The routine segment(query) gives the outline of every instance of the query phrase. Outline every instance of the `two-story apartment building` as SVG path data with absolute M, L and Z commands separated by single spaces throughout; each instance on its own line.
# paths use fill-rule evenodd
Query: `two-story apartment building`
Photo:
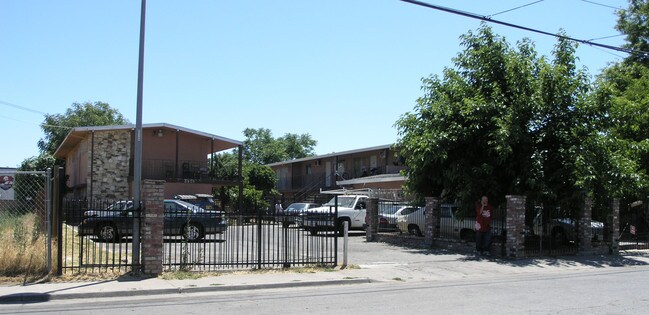
M 379 146 L 327 154 L 268 164 L 275 172 L 278 180 L 277 188 L 286 198 L 299 199 L 320 190 L 327 190 L 341 188 L 357 189 L 362 188 L 385 189 L 400 189 L 406 179 L 400 173 L 405 167 L 391 144 Z
M 98 199 L 132 199 L 133 162 L 134 158 L 134 125 L 119 125 L 117 126 L 93 126 L 73 128 L 54 154 L 56 158 L 65 160 L 65 170 L 67 178 L 67 186 L 72 189 L 71 195 L 78 198 L 84 197 Z M 177 194 L 212 193 L 212 188 L 216 185 L 241 185 L 240 181 L 223 180 L 216 178 L 208 171 L 214 168 L 207 164 L 214 159 L 207 158 L 214 153 L 242 146 L 242 142 L 187 128 L 164 123 L 143 124 L 142 131 L 142 179 L 166 180 L 165 191 L 165 198 L 170 198 Z

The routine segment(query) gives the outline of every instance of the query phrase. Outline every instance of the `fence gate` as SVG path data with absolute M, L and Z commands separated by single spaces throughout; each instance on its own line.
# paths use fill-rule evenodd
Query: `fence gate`
M 218 224 L 210 223 L 214 214 L 193 214 L 190 218 L 185 214 L 180 215 L 174 205 L 165 203 L 165 214 L 163 256 L 163 267 L 167 270 L 211 271 L 229 269 L 240 269 L 303 266 L 323 266 L 334 267 L 337 263 L 338 235 L 335 206 L 326 207 L 326 211 L 308 214 L 289 208 L 290 204 L 267 199 L 264 203 L 248 207 L 242 211 L 225 212 L 217 215 Z M 321 227 L 316 231 L 307 227 L 307 221 L 318 223 Z M 318 205 L 326 202 L 318 199 L 313 202 Z
M 0 170 L 0 231 L 4 231 L 0 236 L 0 243 L 9 250 L 3 251 L 0 274 L 11 275 L 48 273 L 51 266 L 51 202 L 51 177 L 49 171 L 20 171 Z
M 649 203 L 646 201 L 635 201 L 625 206 L 621 206 L 620 213 L 620 234 L 619 239 L 620 245 L 620 249 L 627 250 L 645 250 L 649 249 Z

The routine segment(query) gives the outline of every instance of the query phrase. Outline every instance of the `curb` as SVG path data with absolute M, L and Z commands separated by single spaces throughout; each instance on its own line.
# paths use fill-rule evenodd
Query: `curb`
M 152 295 L 177 294 L 228 291 L 257 290 L 282 288 L 297 287 L 306 287 L 336 285 L 346 285 L 372 283 L 373 281 L 368 278 L 357 278 L 353 279 L 330 280 L 318 281 L 299 282 L 279 283 L 260 284 L 240 285 L 232 285 L 201 287 L 174 288 L 166 289 L 152 289 L 121 291 L 97 292 L 73 293 L 56 294 L 27 292 L 0 296 L 0 304 L 10 304 L 33 303 L 46 302 L 56 300 L 62 300 L 86 298 L 103 298 Z

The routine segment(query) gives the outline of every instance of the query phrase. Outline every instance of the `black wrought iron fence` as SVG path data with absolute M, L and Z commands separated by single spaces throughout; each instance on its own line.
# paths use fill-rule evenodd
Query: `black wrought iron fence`
M 619 244 L 621 250 L 644 250 L 649 249 L 649 203 L 641 200 L 632 202 L 621 207 Z
M 132 260 L 132 237 L 134 229 L 134 220 L 140 218 L 140 210 L 134 209 L 132 201 L 124 200 L 86 200 L 64 199 L 62 203 L 62 213 L 59 232 L 59 273 L 100 272 L 113 271 L 117 272 L 130 271 L 138 266 L 140 262 Z
M 526 225 L 525 234 L 525 252 L 526 256 L 547 255 L 553 256 L 562 255 L 573 255 L 578 253 L 579 245 L 579 218 L 575 217 L 574 213 L 556 206 L 543 206 L 542 204 L 531 201 L 527 204 L 525 220 Z M 597 237 L 603 233 L 603 225 L 602 229 L 594 232 Z
M 168 270 L 214 271 L 212 270 L 286 267 L 295 266 L 335 266 L 337 262 L 337 234 L 333 229 L 329 231 L 320 231 L 314 235 L 305 222 L 315 219 L 334 224 L 336 216 L 335 208 L 318 208 L 319 203 L 309 203 L 313 207 L 298 209 L 283 205 L 276 199 L 269 199 L 262 203 L 256 204 L 255 208 L 229 213 L 218 211 L 207 211 L 200 213 L 172 213 L 175 209 L 165 206 L 165 236 L 163 250 L 163 266 Z

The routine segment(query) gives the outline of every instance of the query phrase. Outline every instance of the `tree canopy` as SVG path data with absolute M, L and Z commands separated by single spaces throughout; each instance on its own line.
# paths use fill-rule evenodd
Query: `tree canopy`
M 296 134 L 288 133 L 283 136 L 278 138 L 273 138 L 271 130 L 264 128 L 255 129 L 247 128 L 243 132 L 245 138 L 243 146 L 243 155 L 245 160 L 253 163 L 262 164 L 267 164 L 310 156 L 314 154 L 314 147 L 318 142 L 313 140 L 309 134 Z
M 433 76 L 423 79 L 424 96 L 418 99 L 414 111 L 404 114 L 396 123 L 400 138 L 398 144 L 401 154 L 406 160 L 409 190 L 421 196 L 442 196 L 451 200 L 459 199 L 469 204 L 485 193 L 500 202 L 506 194 L 523 194 L 550 199 L 566 200 L 579 195 L 578 164 L 582 141 L 590 132 L 587 119 L 589 79 L 584 70 L 575 67 L 575 44 L 560 39 L 555 46 L 552 60 L 537 56 L 533 43 L 528 40 L 520 41 L 514 49 L 501 37 L 493 33 L 489 27 L 482 25 L 475 33 L 470 31 L 460 39 L 464 48 L 453 60 L 454 68 L 444 68 L 443 77 Z
M 41 127 L 46 137 L 39 140 L 38 144 L 41 154 L 46 154 L 53 155 L 56 150 L 66 137 L 71 128 L 83 126 L 100 126 L 128 124 L 128 122 L 118 110 L 111 108 L 109 104 L 101 102 L 90 103 L 89 101 L 84 103 L 73 103 L 71 107 L 66 110 L 65 114 L 47 114 Z
M 243 209 L 252 209 L 259 206 L 268 207 L 263 197 L 276 196 L 280 195 L 275 188 L 277 178 L 272 169 L 265 164 L 306 157 L 314 154 L 314 147 L 317 142 L 308 134 L 294 134 L 288 133 L 281 137 L 273 138 L 271 130 L 264 128 L 255 129 L 247 128 L 243 131 L 244 136 L 242 156 L 243 156 L 242 175 L 244 184 L 243 199 Z M 214 171 L 218 178 L 233 179 L 238 178 L 238 150 L 236 149 L 231 152 L 218 154 L 215 158 L 215 167 Z M 237 200 L 238 189 L 233 188 L 221 190 L 222 198 L 229 200 Z
M 18 168 L 22 170 L 44 170 L 55 165 L 56 161 L 53 156 L 55 152 L 67 135 L 71 128 L 83 126 L 91 126 L 120 125 L 129 123 L 117 109 L 113 109 L 107 103 L 99 102 L 92 103 L 86 102 L 82 104 L 75 103 L 62 114 L 46 114 L 41 127 L 45 136 L 37 142 L 40 153 L 38 156 L 28 158 L 24 160 Z

